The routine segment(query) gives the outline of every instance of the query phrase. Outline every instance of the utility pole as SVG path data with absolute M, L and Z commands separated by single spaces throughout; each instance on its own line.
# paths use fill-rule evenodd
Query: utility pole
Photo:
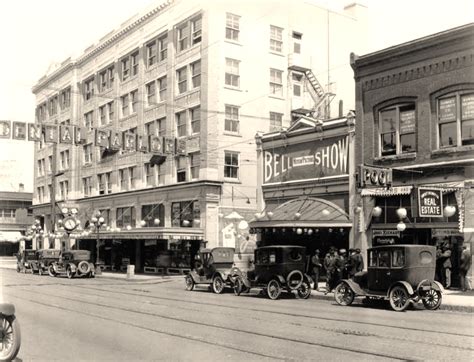
M 56 197 L 55 199 L 56 193 L 56 174 L 57 166 L 56 168 L 57 158 L 57 144 L 53 142 L 52 161 L 51 170 L 52 174 L 51 178 L 52 180 L 51 193 L 50 197 L 51 207 L 51 223 L 50 234 L 55 232 L 56 216 L 55 208 L 56 204 Z

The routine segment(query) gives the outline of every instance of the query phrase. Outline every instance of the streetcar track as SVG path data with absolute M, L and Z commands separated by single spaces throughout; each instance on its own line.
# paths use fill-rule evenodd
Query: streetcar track
M 354 329 L 333 328 L 311 325 L 305 325 L 303 327 L 317 330 L 339 334 L 364 337 L 372 337 L 387 340 L 396 340 L 406 342 L 430 345 L 441 347 L 451 348 L 465 350 L 474 351 L 474 348 L 463 346 L 448 344 L 437 341 L 414 340 L 409 338 L 405 338 L 400 336 L 392 336 L 394 335 L 385 336 L 379 333 L 373 332 L 366 332 Z M 201 309 L 183 306 L 179 306 L 175 304 L 173 307 L 178 309 L 196 312 L 201 312 Z M 302 326 L 300 322 L 283 321 L 282 323 L 294 326 Z M 169 305 L 146 301 L 147 305 L 166 307 Z M 269 320 L 253 316 L 251 319 L 266 322 Z M 77 292 L 87 296 L 98 297 L 97 294 Z M 226 313 L 222 312 L 213 311 L 214 314 L 227 315 Z M 143 296 L 139 294 L 134 294 L 130 294 L 139 297 L 150 297 L 148 296 Z M 430 331 L 433 333 L 447 334 L 443 332 Z M 285 313 L 272 312 L 266 311 L 268 313 L 283 314 Z M 75 300 L 76 299 L 59 296 L 62 298 Z M 107 300 L 107 296 L 99 296 L 103 298 Z M 133 303 L 141 303 L 138 301 L 130 301 Z M 345 321 L 349 323 L 354 323 L 350 321 Z M 378 325 L 380 327 L 384 327 L 386 326 Z M 404 328 L 405 331 L 410 328 Z M 463 337 L 471 337 L 465 335 Z M 190 303 L 186 301 L 180 301 L 184 302 Z M 299 316 L 298 314 L 293 316 Z M 209 304 L 214 306 L 214 304 Z
M 75 299 L 61 296 L 60 298 L 78 303 L 83 303 L 94 306 L 113 309 L 120 311 L 144 315 L 161 318 L 173 321 L 214 328 L 227 331 L 241 333 L 247 335 L 251 334 L 258 337 L 262 337 L 284 341 L 303 344 L 311 346 L 320 347 L 359 354 L 366 356 L 369 355 L 376 357 L 387 358 L 404 361 L 408 359 L 387 354 L 365 351 L 359 349 L 346 347 L 301 340 L 299 339 L 284 337 L 258 332 L 229 327 L 213 325 L 213 324 L 187 320 L 182 318 L 168 316 L 156 313 L 143 311 L 138 311 L 128 308 L 115 306 L 99 303 Z M 117 320 L 93 314 L 66 308 L 62 306 L 48 304 L 33 300 L 16 296 L 17 298 L 38 304 L 87 315 L 111 321 L 115 321 L 124 324 L 133 326 L 147 330 L 183 338 L 187 338 L 213 345 L 217 344 L 223 347 L 239 350 L 238 351 L 250 353 L 265 357 L 283 360 L 289 360 L 286 358 L 281 358 L 258 353 L 259 352 L 252 352 L 234 347 L 206 341 L 195 337 L 184 337 L 181 335 L 156 330 L 138 325 L 127 323 Z M 31 292 L 28 290 L 22 290 L 25 292 Z M 39 293 L 45 296 L 50 295 Z

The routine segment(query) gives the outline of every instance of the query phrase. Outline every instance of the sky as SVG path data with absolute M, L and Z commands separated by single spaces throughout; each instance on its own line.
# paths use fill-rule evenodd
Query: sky
M 0 63 L 2 74 L 0 80 L 0 120 L 8 120 L 24 122 L 34 122 L 35 99 L 30 90 L 44 74 L 52 63 L 62 62 L 70 56 L 79 55 L 90 45 L 96 42 L 103 36 L 140 11 L 159 1 L 151 0 L 83 0 L 79 1 L 51 0 L 17 0 L 2 2 L 0 13 L 0 48 L 2 52 Z M 367 53 L 468 23 L 474 22 L 474 0 L 363 0 L 358 2 L 368 6 L 368 25 Z M 19 182 L 24 182 L 26 191 L 33 192 L 33 143 L 24 141 L 0 140 L 0 191 L 15 191 Z M 355 2 L 355 0 L 307 0 L 322 4 L 328 4 L 331 8 L 338 9 L 344 5 Z

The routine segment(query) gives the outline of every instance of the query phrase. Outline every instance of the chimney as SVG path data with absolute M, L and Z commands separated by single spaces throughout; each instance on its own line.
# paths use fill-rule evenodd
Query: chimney
M 19 185 L 19 192 L 24 192 L 24 185 L 25 184 L 21 183 Z

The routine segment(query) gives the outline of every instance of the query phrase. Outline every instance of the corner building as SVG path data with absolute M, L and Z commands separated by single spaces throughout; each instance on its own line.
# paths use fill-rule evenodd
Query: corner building
M 106 223 L 99 231 L 101 256 L 107 268 L 121 269 L 130 262 L 139 271 L 161 271 L 180 272 L 191 266 L 193 255 L 200 246 L 239 245 L 248 235 L 248 228 L 237 228 L 238 219 L 225 217 L 236 214 L 244 220 L 250 220 L 256 211 L 257 187 L 255 133 L 279 130 L 289 126 L 293 116 L 315 113 L 327 118 L 339 108 L 346 110 L 354 107 L 350 102 L 343 104 L 340 99 L 353 99 L 353 87 L 343 85 L 352 82 L 350 66 L 340 66 L 327 76 L 329 59 L 347 59 L 347 44 L 354 44 L 359 37 L 357 16 L 365 16 L 365 8 L 354 3 L 339 14 L 301 1 L 228 2 L 224 1 L 197 2 L 176 0 L 159 4 L 130 19 L 98 41 L 76 59 L 68 59 L 53 68 L 32 88 L 37 100 L 36 121 L 44 127 L 69 126 L 85 128 L 88 132 L 80 144 L 38 142 L 35 151 L 34 213 L 45 222 L 46 233 L 45 242 L 54 247 L 81 247 L 96 252 L 96 234 L 86 233 L 85 224 L 99 210 Z M 109 144 L 115 135 L 138 141 L 150 135 L 162 137 L 164 151 L 160 154 L 137 151 L 124 145 L 115 149 Z M 57 223 L 61 218 L 61 206 L 78 207 L 80 226 L 68 239 Z M 98 142 L 94 137 L 96 131 L 103 131 L 111 138 Z M 334 30 L 344 28 L 345 35 Z
M 474 24 L 462 26 L 362 56 L 351 55 L 356 83 L 356 165 L 373 166 L 392 170 L 393 178 L 391 187 L 374 187 L 368 182 L 362 187 L 358 186 L 354 204 L 357 215 L 354 220 L 356 243 L 363 248 L 386 244 L 402 244 L 445 245 L 451 249 L 452 277 L 452 286 L 458 286 L 460 256 L 464 245 L 472 252 L 474 211 L 473 197 L 474 163 Z M 365 176 L 359 173 L 359 181 Z

